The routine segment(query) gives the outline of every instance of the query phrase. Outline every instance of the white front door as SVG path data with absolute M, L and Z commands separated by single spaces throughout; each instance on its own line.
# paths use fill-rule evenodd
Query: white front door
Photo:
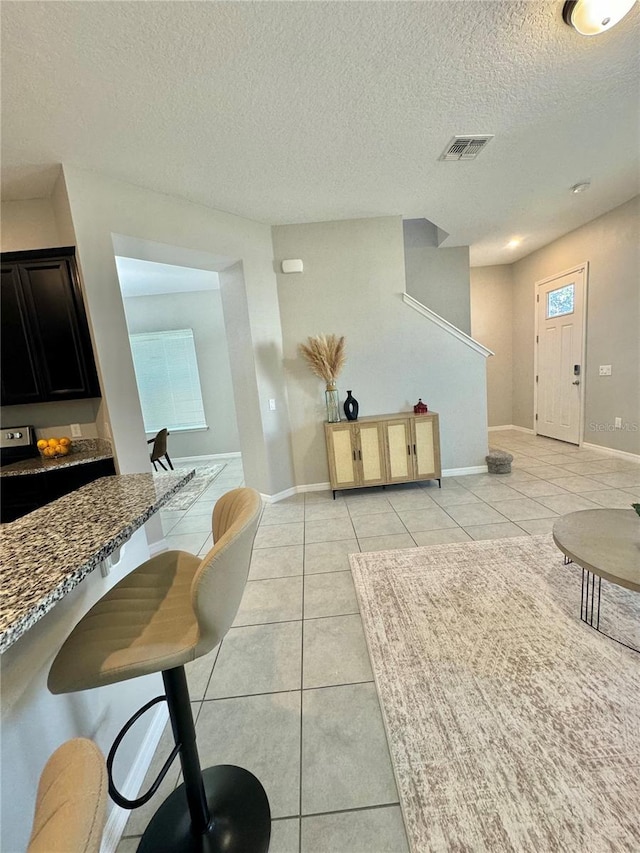
M 575 270 L 536 284 L 537 301 L 536 346 L 536 432 L 542 435 L 579 445 L 582 412 L 584 315 L 585 307 L 585 267 L 580 267 Z

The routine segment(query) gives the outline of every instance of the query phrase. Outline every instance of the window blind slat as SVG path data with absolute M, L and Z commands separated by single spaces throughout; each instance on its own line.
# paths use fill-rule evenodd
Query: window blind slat
M 184 329 L 129 335 L 145 428 L 150 434 L 165 427 L 169 430 L 207 428 L 206 424 L 193 333 L 192 329 Z

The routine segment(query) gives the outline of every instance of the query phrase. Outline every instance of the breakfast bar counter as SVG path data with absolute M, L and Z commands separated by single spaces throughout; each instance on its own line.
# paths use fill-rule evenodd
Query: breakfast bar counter
M 157 539 L 157 527 L 149 528 L 153 515 L 196 473 L 187 469 L 178 472 L 113 475 L 95 480 L 0 528 L 0 571 L 2 578 L 0 605 L 0 677 L 2 681 L 0 759 L 7 782 L 0 793 L 0 849 L 10 851 L 27 849 L 38 780 L 47 759 L 60 744 L 71 737 L 90 737 L 106 755 L 125 720 L 162 691 L 162 680 L 157 674 L 76 693 L 53 695 L 46 684 L 53 659 L 73 628 L 97 601 L 165 544 Z M 162 702 L 137 723 L 120 747 L 117 770 L 125 797 L 136 797 L 168 715 Z M 128 813 L 110 802 L 105 832 L 114 850 Z M 5 482 L 22 481 L 25 477 L 11 477 Z M 149 544 L 148 533 L 155 537 L 152 549 Z
M 91 572 L 113 554 L 174 494 L 194 476 L 194 470 L 186 473 L 130 474 L 101 478 L 17 520 L 2 526 L 0 533 L 0 573 L 2 588 L 0 595 L 0 653 L 4 651 L 36 623 Z

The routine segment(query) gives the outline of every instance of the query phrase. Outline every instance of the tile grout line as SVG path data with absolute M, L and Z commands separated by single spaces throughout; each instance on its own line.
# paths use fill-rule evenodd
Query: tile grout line
M 343 682 L 305 687 L 300 690 L 295 688 L 271 691 L 264 691 L 256 693 L 242 694 L 236 694 L 228 696 L 223 696 L 206 698 L 202 700 L 194 700 L 191 704 L 210 702 L 222 702 L 227 700 L 231 700 L 257 697 L 262 696 L 279 695 L 298 692 L 305 693 L 314 690 L 329 689 L 337 687 L 353 686 L 355 685 L 373 683 L 373 678 L 364 680 L 351 682 Z
M 272 818 L 272 822 L 296 819 L 297 818 L 301 819 L 327 816 L 331 815 L 348 814 L 352 812 L 360 812 L 377 810 L 389 808 L 399 807 L 399 799 L 397 800 L 384 803 L 375 804 L 368 806 L 357 806 L 346 809 L 337 809 L 328 811 L 316 812 L 310 812 L 303 815 L 283 815 L 276 818 Z
M 300 739 L 299 750 L 299 776 L 298 817 L 298 853 L 302 853 L 302 825 L 301 821 L 302 807 L 303 765 L 303 705 L 304 673 L 304 647 L 305 625 L 305 573 L 306 517 L 306 506 L 307 500 L 305 494 L 303 505 L 303 533 L 302 556 L 302 571 L 301 632 L 300 684 L 300 722 L 299 735 Z

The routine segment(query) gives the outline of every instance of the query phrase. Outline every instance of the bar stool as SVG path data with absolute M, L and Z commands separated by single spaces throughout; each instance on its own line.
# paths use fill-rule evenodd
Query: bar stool
M 61 745 L 50 757 L 43 770 L 39 781 L 33 825 L 27 853 L 99 853 L 105 820 L 107 793 L 107 775 L 104 759 L 98 747 L 90 740 L 83 738 L 76 738 Z
M 243 768 L 224 764 L 201 771 L 184 665 L 212 650 L 222 639 L 235 619 L 246 582 L 254 540 L 261 513 L 261 498 L 255 490 L 243 487 L 229 492 L 216 502 L 212 519 L 214 546 L 203 559 L 184 551 L 168 551 L 149 559 L 112 588 L 81 620 L 64 643 L 49 670 L 48 687 L 55 694 L 89 689 L 161 671 L 166 695 L 151 700 L 125 723 L 108 756 L 109 792 L 116 803 L 126 808 L 135 808 L 147 802 L 159 786 L 175 756 L 179 753 L 184 781 L 161 805 L 145 831 L 137 851 L 156 853 L 186 851 L 218 851 L 226 853 L 267 853 L 270 836 L 270 810 L 266 793 L 257 778 Z M 119 744 L 133 723 L 149 708 L 166 698 L 176 746 L 150 790 L 136 800 L 128 800 L 117 791 L 112 776 L 113 759 Z

